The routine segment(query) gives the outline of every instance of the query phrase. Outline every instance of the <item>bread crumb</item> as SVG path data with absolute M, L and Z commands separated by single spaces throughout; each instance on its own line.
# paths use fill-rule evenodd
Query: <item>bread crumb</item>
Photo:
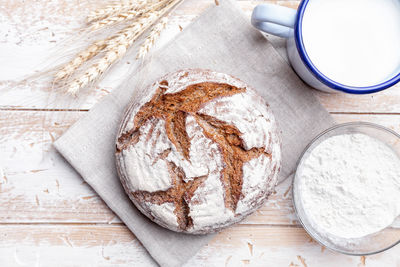
M 32 173 L 36 173 L 41 172 L 47 170 L 45 169 L 38 169 L 36 170 L 31 170 Z
M 249 242 L 247 242 L 248 247 L 250 252 L 250 255 L 253 256 L 253 245 Z
M 360 259 L 360 264 L 357 266 L 365 266 L 366 262 L 366 257 L 365 256 L 361 256 Z
M 105 260 L 109 261 L 110 259 L 110 257 L 108 256 L 104 256 L 104 246 L 102 246 L 102 256 Z
M 94 196 L 90 196 L 80 197 L 85 200 L 91 199 L 97 196 L 92 195 Z
M 307 267 L 307 264 L 305 263 L 305 259 L 303 258 L 299 255 L 297 255 L 298 260 L 300 261 L 303 266 L 303 267 Z
M 69 237 L 65 235 L 64 235 L 61 237 L 59 238 L 62 239 L 68 246 L 73 247 L 73 246 L 70 240 L 69 241 Z
M 290 191 L 292 187 L 292 185 L 290 185 L 283 195 L 284 198 L 286 198 L 286 197 Z
M 55 139 L 54 135 L 50 132 L 48 132 L 49 135 L 51 139 L 52 143 L 56 142 L 55 141 Z
M 227 267 L 228 264 L 232 257 L 232 255 L 231 255 L 228 257 L 227 258 L 225 262 L 225 267 Z

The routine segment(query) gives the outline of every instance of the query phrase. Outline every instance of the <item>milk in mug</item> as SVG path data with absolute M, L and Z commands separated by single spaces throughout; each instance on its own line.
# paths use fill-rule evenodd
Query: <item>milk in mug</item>
M 259 4 L 253 11 L 251 22 L 258 30 L 287 39 L 287 54 L 291 65 L 299 76 L 312 87 L 327 92 L 342 92 L 356 94 L 365 94 L 377 92 L 395 85 L 400 82 L 400 0 L 302 0 L 297 10 L 281 6 L 269 4 Z
M 329 78 L 344 85 L 361 87 L 378 84 L 397 74 L 400 69 L 400 0 L 310 0 L 304 14 L 302 31 L 304 46 L 310 59 L 317 69 Z

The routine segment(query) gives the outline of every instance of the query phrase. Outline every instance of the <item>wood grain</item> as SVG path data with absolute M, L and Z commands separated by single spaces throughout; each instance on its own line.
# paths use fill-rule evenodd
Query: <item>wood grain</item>
M 0 230 L 0 263 L 4 266 L 156 266 L 145 250 L 126 227 L 121 225 L 24 225 L 1 225 Z M 322 247 L 308 236 L 302 228 L 278 226 L 242 226 L 238 225 L 219 234 L 193 258 L 184 266 L 241 266 L 245 265 L 258 266 L 322 266 L 326 267 L 335 266 L 361 266 L 362 258 L 337 254 Z M 399 266 L 399 259 L 400 247 L 396 247 L 386 252 L 365 258 L 366 266 Z
M 97 226 L 55 225 L 11 225 L 9 226 L 0 226 L 0 262 L 1 266 L 157 266 L 146 251 L 127 228 L 123 226 Z

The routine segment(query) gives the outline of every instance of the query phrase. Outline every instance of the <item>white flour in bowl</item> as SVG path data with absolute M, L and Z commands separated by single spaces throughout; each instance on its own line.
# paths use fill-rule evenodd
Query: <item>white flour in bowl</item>
M 345 238 L 360 238 L 379 231 L 392 224 L 396 217 L 400 215 L 400 159 L 390 147 L 378 140 L 363 134 L 347 134 L 330 137 L 317 146 L 303 159 L 298 171 L 299 187 L 299 193 L 305 212 L 315 228 L 335 236 Z

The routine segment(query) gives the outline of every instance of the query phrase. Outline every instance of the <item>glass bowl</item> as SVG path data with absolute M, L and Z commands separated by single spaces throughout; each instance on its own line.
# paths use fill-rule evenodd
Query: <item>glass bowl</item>
M 345 254 L 357 256 L 375 254 L 391 248 L 400 243 L 400 216 L 395 220 L 393 224 L 378 232 L 361 238 L 343 238 L 329 235 L 319 232 L 307 216 L 307 214 L 303 208 L 300 193 L 298 192 L 300 177 L 296 170 L 292 188 L 294 208 L 301 224 L 311 237 L 318 242 L 329 249 Z M 297 171 L 304 160 L 313 149 L 323 141 L 330 137 L 338 135 L 356 133 L 363 133 L 379 140 L 389 146 L 400 156 L 400 135 L 389 129 L 375 124 L 363 122 L 356 122 L 350 123 L 339 124 L 328 129 L 320 134 L 306 147 L 297 164 Z

